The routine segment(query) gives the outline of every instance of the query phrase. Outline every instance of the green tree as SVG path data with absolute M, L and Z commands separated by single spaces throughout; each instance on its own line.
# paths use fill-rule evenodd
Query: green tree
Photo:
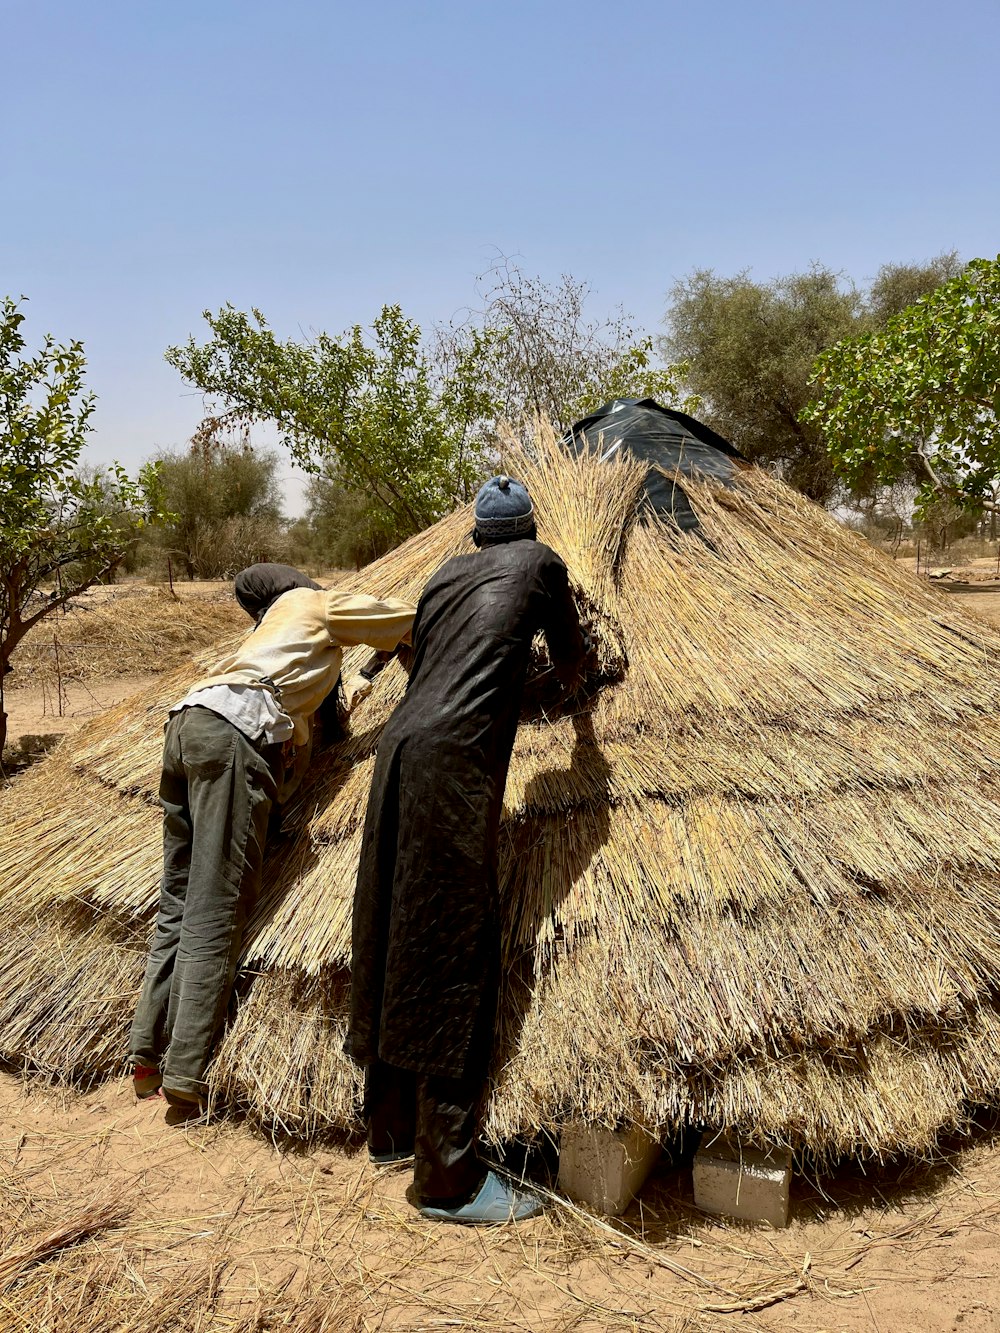
M 85 356 L 80 341 L 59 345 L 49 335 L 35 355 L 25 355 L 26 343 L 20 328 L 25 317 L 18 302 L 7 296 L 0 307 L 0 754 L 6 738 L 7 715 L 4 709 L 3 681 L 17 645 L 40 620 L 115 568 L 150 519 L 163 516 L 156 466 L 147 465 L 133 481 L 116 464 L 104 475 L 82 475 L 77 468 L 96 401 L 84 389 Z
M 166 504 L 174 518 L 158 530 L 155 544 L 163 554 L 170 557 L 191 579 L 229 577 L 250 563 L 283 554 L 284 538 L 277 471 L 278 457 L 274 452 L 253 450 L 246 436 L 226 441 L 217 430 L 199 432 L 187 452 L 164 452 L 158 457 Z
M 687 385 L 702 401 L 701 416 L 755 462 L 776 467 L 786 479 L 821 504 L 836 498 L 839 481 L 817 423 L 803 412 L 816 393 L 809 380 L 817 355 L 841 339 L 881 325 L 901 306 L 953 276 L 958 261 L 952 253 L 919 265 L 884 265 L 867 294 L 823 265 L 766 283 L 754 282 L 746 272 L 725 279 L 708 270 L 699 270 L 674 286 L 668 316 L 669 332 L 662 345 L 667 355 L 687 364 Z
M 420 329 L 395 306 L 384 306 L 369 336 L 359 324 L 340 337 L 321 333 L 309 344 L 277 338 L 257 309 L 247 315 L 227 305 L 216 315 L 204 312 L 211 336 L 203 346 L 194 341 L 167 350 L 167 359 L 188 381 L 221 406 L 227 423 L 274 422 L 294 460 L 309 472 L 335 475 L 366 503 L 373 517 L 399 540 L 431 524 L 469 495 L 480 474 L 480 423 L 496 412 L 483 367 L 490 353 L 491 335 L 472 329 L 456 348 L 451 362 L 441 372 L 423 345 Z
M 334 476 L 325 473 L 310 478 L 306 490 L 306 513 L 289 530 L 293 563 L 328 569 L 353 567 L 359 568 L 390 550 L 396 543 L 394 529 L 379 521 L 379 516 L 367 503 L 365 496 L 345 486 Z
M 921 264 L 901 264 L 889 263 L 882 266 L 871 285 L 865 304 L 869 329 L 880 329 L 890 319 L 942 284 L 960 275 L 965 266 L 953 250 Z
M 802 414 L 811 427 L 823 433 L 838 472 L 852 485 L 890 484 L 914 473 L 920 482 L 919 508 L 944 500 L 965 510 L 996 513 L 1000 499 L 1000 255 L 996 260 L 975 259 L 958 275 L 890 319 L 883 329 L 841 341 L 818 358 L 812 375 L 815 397 Z

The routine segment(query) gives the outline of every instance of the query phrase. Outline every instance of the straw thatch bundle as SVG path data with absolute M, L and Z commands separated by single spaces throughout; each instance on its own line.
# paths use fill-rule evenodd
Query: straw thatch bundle
M 572 714 L 536 697 L 519 732 L 506 793 L 501 855 L 507 975 L 488 1128 L 495 1136 L 556 1126 L 569 1116 L 610 1124 L 635 1121 L 661 1133 L 698 1120 L 807 1145 L 822 1153 L 921 1150 L 962 1118 L 964 1106 L 1000 1092 L 1000 938 L 998 776 L 1000 768 L 1000 633 L 959 611 L 773 477 L 747 467 L 730 484 L 683 479 L 702 528 L 691 534 L 636 508 L 646 468 L 632 459 L 568 458 L 544 435 L 534 454 L 511 463 L 533 490 L 542 536 L 563 555 L 600 649 L 600 675 L 588 704 Z M 163 716 L 197 673 L 189 668 L 101 718 L 4 796 L 0 857 L 0 1051 L 62 1074 L 95 1075 L 120 1066 L 156 898 L 160 858 L 156 795 Z M 265 873 L 266 893 L 247 935 L 240 1003 L 212 1068 L 214 1087 L 264 1120 L 301 1133 L 354 1121 L 358 1076 L 342 1053 L 353 886 L 375 743 L 406 679 L 394 663 L 355 716 L 351 737 L 320 759 Z M 355 586 L 415 599 L 433 569 L 467 544 L 470 515 L 461 511 L 360 573 Z

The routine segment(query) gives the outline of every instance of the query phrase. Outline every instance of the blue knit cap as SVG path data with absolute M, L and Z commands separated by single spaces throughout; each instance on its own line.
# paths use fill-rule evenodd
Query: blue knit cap
M 535 521 L 533 505 L 527 489 L 519 482 L 501 474 L 490 479 L 478 492 L 475 505 L 475 526 L 482 537 L 505 537 L 526 535 L 532 530 Z

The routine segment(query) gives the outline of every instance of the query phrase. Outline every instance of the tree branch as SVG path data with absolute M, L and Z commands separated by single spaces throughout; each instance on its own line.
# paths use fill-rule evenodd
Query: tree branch
M 933 467 L 930 460 L 920 446 L 915 446 L 913 452 L 913 458 L 936 494 L 964 508 L 960 488 L 942 481 Z M 978 506 L 986 513 L 1000 513 L 1000 505 L 993 501 L 982 498 L 977 501 Z

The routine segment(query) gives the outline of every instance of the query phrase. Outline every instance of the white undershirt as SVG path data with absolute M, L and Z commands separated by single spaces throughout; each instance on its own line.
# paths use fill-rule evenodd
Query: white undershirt
M 291 718 L 283 712 L 270 690 L 258 686 L 239 684 L 221 684 L 193 690 L 169 711 L 173 714 L 187 707 L 198 706 L 206 708 L 227 720 L 251 740 L 257 740 L 263 733 L 268 743 L 283 742 L 293 735 L 294 727 Z

